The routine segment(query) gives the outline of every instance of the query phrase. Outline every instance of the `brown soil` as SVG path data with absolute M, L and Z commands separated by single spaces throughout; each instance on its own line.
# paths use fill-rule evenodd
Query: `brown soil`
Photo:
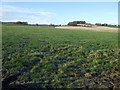
M 61 26 L 59 27 L 54 27 L 57 28 L 69 29 L 76 30 L 87 30 L 94 31 L 107 32 L 118 32 L 118 28 L 107 27 L 103 26 L 98 26 L 86 27 L 72 26 Z

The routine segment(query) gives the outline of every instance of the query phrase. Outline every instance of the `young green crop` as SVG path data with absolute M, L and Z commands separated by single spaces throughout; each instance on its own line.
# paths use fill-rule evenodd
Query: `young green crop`
M 14 85 L 27 85 L 24 87 L 28 87 L 41 88 L 39 87 L 45 88 L 49 87 L 54 88 L 109 88 L 118 88 L 119 86 L 118 82 L 112 81 L 114 75 L 114 79 L 117 80 L 120 73 L 119 72 L 118 68 L 119 65 L 118 60 L 120 51 L 118 48 L 118 33 L 106 32 L 102 32 L 74 30 L 59 29 L 53 28 L 36 26 L 14 25 L 4 25 L 3 23 L 2 37 L 3 39 L 2 43 L 3 47 L 2 46 L 3 58 L 2 57 L 3 65 L 3 80 L 7 80 L 5 79 L 11 77 L 9 76 L 16 75 L 17 79 L 15 81 L 11 82 L 12 84 L 8 83 L 9 87 L 17 87 Z M 107 75 L 107 74 L 109 73 L 109 79 Z M 104 76 L 106 77 L 101 77 Z

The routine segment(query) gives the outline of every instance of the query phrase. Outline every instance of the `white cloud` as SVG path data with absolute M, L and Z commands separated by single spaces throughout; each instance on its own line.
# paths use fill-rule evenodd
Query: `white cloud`
M 8 5 L 3 5 L 2 8 L 2 20 L 0 21 L 12 21 L 10 22 L 15 21 L 19 21 L 17 20 L 22 21 L 27 21 L 29 23 L 42 23 L 46 24 L 53 23 L 52 21 L 56 15 L 55 13 L 49 12 L 45 12 L 47 11 L 43 12 L 43 11 L 39 12 L 35 11 L 37 12 L 31 11 L 29 9 L 25 8 L 16 7 Z

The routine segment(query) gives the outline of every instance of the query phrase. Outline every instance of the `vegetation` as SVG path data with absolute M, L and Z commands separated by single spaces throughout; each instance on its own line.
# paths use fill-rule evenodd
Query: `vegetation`
M 28 22 L 24 22 L 18 21 L 14 24 L 24 25 L 28 25 Z
M 86 24 L 86 21 L 72 21 L 74 22 L 70 22 L 69 21 L 68 26 L 77 26 L 77 24 Z
M 3 24 L 2 38 L 3 36 L 2 49 L 3 56 L 2 58 L 3 66 L 2 64 L 3 70 L 3 80 L 5 88 L 10 87 L 17 87 L 21 85 L 24 88 L 30 87 L 39 88 L 49 88 L 47 87 L 54 88 L 87 88 L 85 89 L 92 88 L 120 88 L 120 74 L 118 58 L 120 58 L 119 53 L 120 55 L 120 51 L 118 48 L 118 33 L 106 32 L 85 31 L 75 30 L 69 30 L 52 28 L 36 26 L 14 25 L 9 25 L 5 24 L 4 26 Z
M 117 27 L 119 26 L 110 24 L 104 23 L 105 24 L 98 23 L 94 24 L 98 26 L 103 26 L 112 27 L 119 28 Z

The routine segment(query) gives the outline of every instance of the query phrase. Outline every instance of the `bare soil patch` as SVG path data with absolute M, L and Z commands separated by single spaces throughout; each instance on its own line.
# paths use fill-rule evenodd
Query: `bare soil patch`
M 86 27 L 72 26 L 62 26 L 58 27 L 54 27 L 57 28 L 70 29 L 74 30 L 72 29 L 77 30 L 87 30 L 94 31 L 107 32 L 118 32 L 118 28 L 114 28 L 102 26 L 98 26 Z

